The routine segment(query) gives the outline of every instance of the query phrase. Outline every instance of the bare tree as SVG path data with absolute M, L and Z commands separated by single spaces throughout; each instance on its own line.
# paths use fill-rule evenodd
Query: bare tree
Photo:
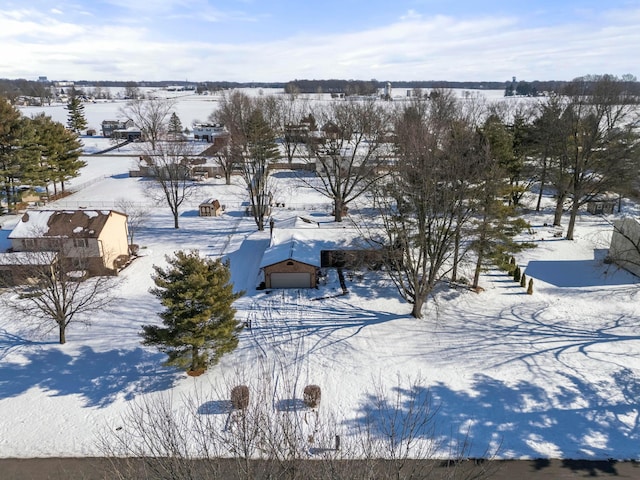
M 87 260 L 77 257 L 72 260 L 61 245 L 57 250 L 25 252 L 14 253 L 16 263 L 13 270 L 12 281 L 5 285 L 10 291 L 3 296 L 8 308 L 28 322 L 34 322 L 37 328 L 47 333 L 54 329 L 58 330 L 60 344 L 66 343 L 66 329 L 72 323 L 90 324 L 90 314 L 101 310 L 110 303 L 113 298 L 110 294 L 113 287 L 114 277 L 100 276 L 86 278 L 86 272 L 83 265 Z
M 309 117 L 304 117 L 304 112 L 309 111 L 308 102 L 295 94 L 288 94 L 284 96 L 269 96 L 258 98 L 257 107 L 261 109 L 265 118 L 268 122 L 270 127 L 277 137 L 280 144 L 289 163 L 291 163 L 296 157 L 301 155 L 306 156 L 308 152 L 305 145 L 310 139 L 310 126 Z
M 418 99 L 403 108 L 396 122 L 396 134 L 397 164 L 385 183 L 376 193 L 376 206 L 386 240 L 388 272 L 403 298 L 413 305 L 412 316 L 422 318 L 422 306 L 437 285 L 453 267 L 459 234 L 471 211 L 469 197 L 471 190 L 469 181 L 482 166 L 483 156 L 475 153 L 467 135 L 455 133 L 466 131 L 456 126 L 460 122 L 451 106 L 452 99 L 445 95 L 430 100 Z
M 159 142 L 154 149 L 150 150 L 140 158 L 151 168 L 152 176 L 148 191 L 151 197 L 157 201 L 165 203 L 169 208 L 173 216 L 174 222 L 174 228 L 178 229 L 180 210 L 184 202 L 190 198 L 195 188 L 192 178 L 190 151 L 186 142 Z
M 314 115 L 323 125 L 322 142 L 308 142 L 313 159 L 316 163 L 317 176 L 321 183 L 301 178 L 305 183 L 333 201 L 335 222 L 341 222 L 349 204 L 371 190 L 374 185 L 386 174 L 391 153 L 391 144 L 386 141 L 389 127 L 389 116 L 387 110 L 372 100 L 361 101 L 355 100 L 332 102 L 328 109 Z
M 128 411 L 99 438 L 99 445 L 104 455 L 112 460 L 113 478 L 195 479 L 234 478 L 249 480 L 279 478 L 290 480 L 406 479 L 417 478 L 452 479 L 488 479 L 497 468 L 493 460 L 497 452 L 486 450 L 484 462 L 467 462 L 471 445 L 467 437 L 446 439 L 438 438 L 435 427 L 439 411 L 420 379 L 401 381 L 388 389 L 380 381 L 374 382 L 373 391 L 366 393 L 361 414 L 349 421 L 322 409 L 326 407 L 311 409 L 304 405 L 299 389 L 300 379 L 283 365 L 261 364 L 257 367 L 262 374 L 249 376 L 242 370 L 221 378 L 206 387 L 208 394 L 203 394 L 203 389 L 177 399 L 169 396 L 144 397 L 131 405 Z M 229 394 L 238 385 L 250 392 L 247 401 L 233 407 Z M 444 463 L 434 457 L 448 446 L 450 459 Z
M 151 99 L 147 100 L 135 98 L 128 102 L 125 106 L 120 109 L 120 113 L 124 118 L 132 120 L 135 125 L 141 129 L 143 139 L 151 143 L 151 150 L 155 150 L 158 142 L 167 134 L 168 128 L 168 119 L 173 110 L 175 105 L 175 101 L 171 99 Z
M 243 177 L 247 186 L 251 207 L 251 211 L 259 231 L 263 231 L 265 224 L 265 219 L 269 214 L 274 192 L 270 177 L 269 166 L 272 161 L 280 158 L 273 132 L 264 118 L 261 110 L 256 108 L 250 117 L 247 128 L 247 154 L 241 165 Z
M 143 227 L 148 219 L 150 211 L 150 207 L 146 205 L 124 198 L 118 198 L 115 203 L 116 209 L 127 215 L 128 233 L 128 242 L 131 250 L 133 248 L 135 236 L 139 229 Z
M 566 235 L 567 240 L 572 240 L 579 208 L 595 196 L 614 189 L 625 188 L 627 183 L 638 176 L 638 134 L 632 117 L 635 113 L 639 98 L 628 91 L 626 82 L 609 75 L 599 77 L 578 79 L 567 86 L 566 93 L 570 99 L 565 113 L 569 134 L 566 140 L 565 147 L 571 179 L 570 191 L 571 201 L 570 217 Z

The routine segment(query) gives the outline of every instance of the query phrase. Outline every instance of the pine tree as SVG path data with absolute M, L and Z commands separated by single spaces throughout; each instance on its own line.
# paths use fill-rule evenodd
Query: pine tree
M 7 203 L 7 209 L 12 210 L 15 206 L 17 195 L 16 189 L 18 182 L 29 181 L 27 173 L 33 171 L 33 165 L 37 164 L 38 153 L 35 138 L 35 133 L 29 119 L 22 116 L 20 112 L 1 96 L 0 99 L 0 185 Z
M 87 121 L 84 115 L 84 105 L 79 97 L 76 95 L 74 89 L 65 108 L 68 110 L 67 125 L 70 130 L 78 134 L 87 127 Z
M 169 119 L 168 126 L 168 135 L 171 140 L 180 140 L 183 130 L 182 124 L 180 119 L 174 111 Z
M 527 290 L 527 294 L 532 295 L 533 293 L 533 279 L 529 279 L 528 287 Z
M 53 184 L 54 193 L 57 193 L 57 183 L 60 183 L 61 191 L 65 191 L 65 181 L 78 176 L 80 169 L 85 166 L 86 162 L 80 159 L 81 145 L 76 134 L 66 129 L 60 122 L 55 122 L 49 117 L 42 114 L 34 117 L 33 121 L 37 134 L 37 141 L 41 151 L 41 173 L 46 174 L 46 178 L 41 178 L 40 183 L 48 187 L 49 182 Z
M 520 286 L 524 288 L 526 285 L 527 278 L 525 274 L 523 272 L 521 278 L 520 282 Z
M 242 329 L 235 317 L 236 312 L 232 305 L 244 292 L 234 293 L 230 277 L 229 265 L 218 259 L 201 258 L 198 251 L 176 251 L 173 257 L 166 257 L 169 266 L 165 269 L 155 265 L 153 279 L 156 287 L 151 289 L 151 293 L 157 297 L 165 308 L 159 315 L 164 326 L 150 325 L 143 326 L 143 344 L 156 346 L 161 351 L 168 355 L 167 364 L 194 371 L 204 369 L 210 365 L 215 365 L 223 355 L 232 351 L 237 347 L 238 341 L 237 334 Z

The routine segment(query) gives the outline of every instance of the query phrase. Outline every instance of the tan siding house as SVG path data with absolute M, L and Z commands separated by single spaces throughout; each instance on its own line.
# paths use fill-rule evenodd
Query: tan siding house
M 71 268 L 86 271 L 88 275 L 117 275 L 118 271 L 129 259 L 127 215 L 111 210 L 28 210 L 9 235 L 13 252 L 57 252 L 59 261 L 69 262 Z

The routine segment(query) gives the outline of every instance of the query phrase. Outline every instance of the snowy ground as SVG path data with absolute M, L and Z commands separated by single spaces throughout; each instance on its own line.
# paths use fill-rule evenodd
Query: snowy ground
M 322 405 L 338 411 L 344 420 L 342 435 L 363 417 L 374 379 L 390 387 L 402 379 L 421 377 L 438 408 L 437 431 L 444 436 L 469 434 L 472 445 L 470 455 L 481 456 L 487 447 L 499 446 L 498 457 L 512 458 L 638 459 L 640 374 L 640 301 L 638 279 L 603 262 L 611 229 L 605 218 L 585 214 L 579 220 L 575 242 L 555 238 L 552 228 L 544 226 L 552 214 L 528 215 L 534 231 L 523 238 L 538 245 L 518 256 L 517 261 L 536 285 L 531 296 L 500 271 L 488 271 L 482 278 L 483 293 L 478 294 L 462 289 L 441 289 L 422 320 L 409 317 L 410 308 L 379 272 L 364 272 L 347 281 L 348 295 L 339 297 L 340 287 L 333 274 L 318 290 L 256 291 L 260 258 L 268 243 L 268 232 L 257 232 L 251 219 L 242 215 L 242 208 L 229 208 L 221 218 L 198 218 L 197 203 L 212 196 L 231 206 L 242 200 L 242 188 L 211 180 L 200 185 L 197 197 L 181 212 L 181 229 L 175 231 L 168 209 L 158 206 L 136 238 L 144 253 L 120 274 L 112 305 L 92 318 L 90 326 L 72 325 L 67 332 L 68 344 L 58 346 L 55 332 L 45 337 L 34 336 L 28 325 L 18 324 L 7 312 L 0 315 L 0 457 L 100 456 L 96 435 L 116 424 L 132 402 L 170 393 L 176 401 L 195 392 L 213 392 L 213 386 L 222 375 L 244 365 L 251 372 L 258 361 L 274 360 L 298 373 L 300 385 L 315 383 L 322 387 Z M 164 355 L 140 345 L 140 325 L 157 321 L 158 303 L 149 292 L 152 268 L 175 250 L 194 248 L 203 254 L 229 258 L 236 288 L 247 292 L 237 303 L 238 317 L 251 322 L 252 328 L 243 330 L 238 350 L 202 376 L 193 378 L 162 365 Z M 76 185 L 94 182 L 66 200 L 66 206 L 111 207 L 115 197 L 148 202 L 143 180 L 126 176 L 135 157 L 85 157 L 89 163 Z M 281 176 L 285 204 L 315 205 L 303 214 L 321 219 L 329 212 L 324 200 L 286 175 Z M 275 212 L 275 218 L 285 218 L 298 212 L 287 208 Z M 13 220 L 2 217 L 4 237 Z

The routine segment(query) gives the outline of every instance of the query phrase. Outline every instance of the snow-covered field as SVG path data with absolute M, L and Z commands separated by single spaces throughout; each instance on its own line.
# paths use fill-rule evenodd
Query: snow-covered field
M 238 367 L 259 374 L 258 362 L 275 361 L 297 372 L 299 385 L 316 384 L 322 387 L 322 409 L 331 408 L 343 418 L 340 433 L 348 438 L 349 427 L 364 415 L 373 383 L 380 382 L 391 388 L 399 381 L 419 377 L 438 408 L 436 424 L 439 436 L 470 436 L 472 456 L 481 456 L 488 447 L 499 447 L 498 457 L 511 458 L 638 459 L 640 374 L 640 299 L 638 278 L 603 262 L 612 230 L 605 218 L 585 214 L 580 217 L 574 242 L 556 238 L 550 226 L 551 212 L 527 215 L 533 229 L 522 238 L 538 246 L 517 256 L 518 263 L 535 283 L 535 294 L 529 295 L 502 272 L 490 270 L 481 277 L 482 293 L 444 287 L 428 305 L 425 318 L 416 320 L 381 273 L 366 271 L 347 280 L 348 294 L 342 297 L 337 279 L 332 276 L 318 289 L 256 291 L 261 254 L 268 245 L 268 232 L 257 232 L 253 221 L 232 207 L 220 218 L 198 218 L 197 203 L 206 197 L 218 197 L 223 204 L 234 205 L 242 201 L 242 186 L 226 186 L 214 179 L 200 184 L 198 194 L 180 215 L 181 228 L 175 231 L 168 208 L 157 206 L 136 238 L 144 253 L 120 274 L 112 305 L 92 318 L 90 326 L 70 325 L 65 346 L 57 344 L 57 334 L 39 337 L 4 311 L 0 318 L 0 457 L 92 456 L 101 454 L 96 438 L 119 422 L 132 403 L 170 393 L 178 409 L 182 398 L 214 392 L 215 382 Z M 141 325 L 156 321 L 160 305 L 150 293 L 152 268 L 177 249 L 198 249 L 202 254 L 229 258 L 235 287 L 247 293 L 237 302 L 238 318 L 251 321 L 252 328 L 242 331 L 239 348 L 199 378 L 162 366 L 164 355 L 140 344 Z M 143 180 L 126 176 L 136 157 L 86 157 L 89 164 L 70 186 L 92 183 L 66 200 L 69 205 L 109 208 L 118 197 L 147 203 Z M 315 205 L 302 213 L 317 219 L 327 219 L 326 201 L 285 174 L 281 174 L 282 199 L 288 207 L 273 213 L 278 220 L 300 213 L 288 205 Z M 1 236 L 5 238 L 14 221 L 3 216 Z

